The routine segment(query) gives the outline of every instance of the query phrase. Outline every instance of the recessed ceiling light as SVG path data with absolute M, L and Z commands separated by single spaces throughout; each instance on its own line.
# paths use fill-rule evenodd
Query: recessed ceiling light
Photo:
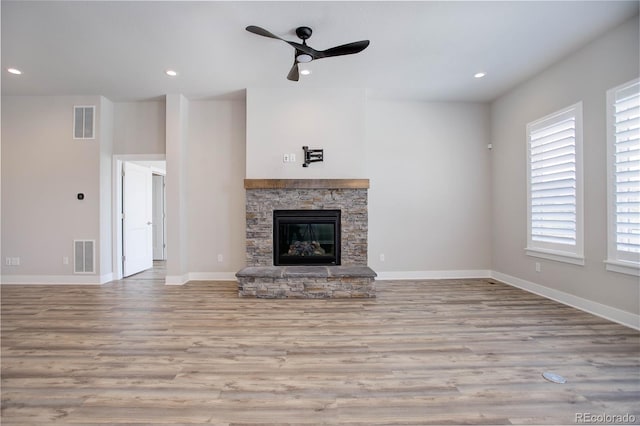
M 473 75 L 475 76 L 473 77 L 477 78 L 481 78 L 486 76 L 486 73 L 484 72 L 479 72 Z
M 17 75 L 21 75 L 22 73 L 19 69 L 13 68 L 8 68 L 7 71 L 12 74 Z
M 165 71 L 166 75 L 173 77 L 177 76 L 179 74 L 174 70 L 172 70 L 170 69 Z

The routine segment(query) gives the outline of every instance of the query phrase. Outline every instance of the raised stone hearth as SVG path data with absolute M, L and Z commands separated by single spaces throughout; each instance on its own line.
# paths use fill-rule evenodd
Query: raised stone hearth
M 375 273 L 367 265 L 367 250 L 368 216 L 367 201 L 368 179 L 245 179 L 246 199 L 246 268 L 237 273 L 240 296 L 274 298 L 296 297 L 300 298 L 375 297 Z M 291 266 L 274 266 L 273 210 L 341 210 L 341 259 L 337 265 Z
M 239 284 L 239 295 L 243 296 L 263 298 L 366 298 L 375 297 L 375 272 L 368 267 L 364 266 L 273 266 L 269 267 L 247 267 L 236 274 Z

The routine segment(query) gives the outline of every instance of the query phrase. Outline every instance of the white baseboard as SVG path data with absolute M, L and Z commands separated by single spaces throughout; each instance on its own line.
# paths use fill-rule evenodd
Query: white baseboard
M 236 281 L 235 272 L 190 272 L 183 275 L 170 276 L 166 276 L 165 281 L 165 285 L 183 285 L 190 281 Z
M 113 280 L 113 273 L 109 273 L 100 276 L 94 275 L 2 275 L 0 278 L 0 283 L 4 284 L 37 285 L 101 285 Z
M 109 273 L 101 276 L 100 279 L 101 284 L 104 284 L 114 280 L 115 278 L 114 274 L 113 273 Z
M 165 278 L 165 285 L 182 285 L 186 284 L 189 280 L 189 274 L 186 274 L 182 275 L 167 275 Z
M 377 275 L 376 280 L 410 280 L 433 279 L 453 279 L 476 278 L 491 278 L 491 270 L 443 270 L 441 271 L 382 271 L 380 272 L 376 271 Z
M 476 278 L 491 278 L 492 271 L 488 270 L 445 270 L 443 271 L 399 271 L 377 272 L 376 280 L 409 280 L 432 279 L 453 279 Z M 182 285 L 189 281 L 238 281 L 234 272 L 190 272 L 180 276 L 167 276 L 165 282 L 168 285 Z
M 190 281 L 237 281 L 235 274 L 235 272 L 190 272 L 188 275 Z
M 492 271 L 492 278 L 504 283 L 538 295 L 581 310 L 586 312 L 629 327 L 640 331 L 640 315 L 638 315 L 570 294 L 502 273 L 496 271 Z

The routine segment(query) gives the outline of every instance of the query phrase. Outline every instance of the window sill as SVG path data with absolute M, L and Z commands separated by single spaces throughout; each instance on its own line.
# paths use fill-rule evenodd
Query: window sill
M 585 261 L 584 257 L 569 253 L 551 250 L 547 250 L 535 248 L 526 248 L 525 251 L 527 255 L 540 258 L 566 263 L 583 266 L 585 265 Z
M 635 276 L 640 276 L 640 264 L 632 262 L 627 262 L 615 260 L 605 260 L 606 270 L 608 271 L 620 273 Z

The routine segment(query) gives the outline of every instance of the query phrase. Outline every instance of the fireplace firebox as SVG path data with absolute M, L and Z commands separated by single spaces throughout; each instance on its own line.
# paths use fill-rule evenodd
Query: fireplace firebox
M 274 265 L 340 265 L 341 229 L 341 210 L 273 210 L 273 241 Z

